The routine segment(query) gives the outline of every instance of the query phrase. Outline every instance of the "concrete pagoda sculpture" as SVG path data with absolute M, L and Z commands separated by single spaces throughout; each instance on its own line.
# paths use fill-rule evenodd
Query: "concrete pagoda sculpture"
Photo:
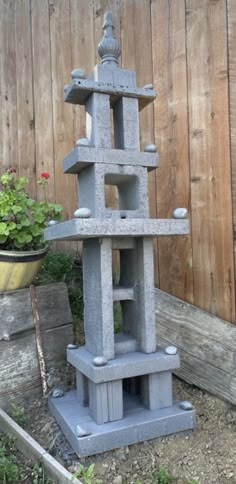
M 152 85 L 137 89 L 135 73 L 117 66 L 121 47 L 113 35 L 112 13 L 107 11 L 104 18 L 104 36 L 98 48 L 103 63 L 96 65 L 88 80 L 81 69 L 73 70 L 71 84 L 65 87 L 65 101 L 86 106 L 86 137 L 77 141 L 75 149 L 64 159 L 64 172 L 78 175 L 79 208 L 74 219 L 49 227 L 45 231 L 46 240 L 83 240 L 84 322 L 86 346 L 75 348 L 71 344 L 67 351 L 68 362 L 75 367 L 77 388 L 59 398 L 50 400 L 50 407 L 60 426 L 74 449 L 79 455 L 86 456 L 149 439 L 193 428 L 195 419 L 195 413 L 190 402 L 172 402 L 172 370 L 179 367 L 179 357 L 174 346 L 166 350 L 156 346 L 156 331 L 154 297 L 154 277 L 152 237 L 188 234 L 189 222 L 176 212 L 173 219 L 148 219 L 148 172 L 158 167 L 158 157 L 155 145 L 147 145 L 144 152 L 140 152 L 139 135 L 139 111 L 155 99 L 156 95 Z M 112 284 L 112 250 L 119 251 L 120 263 L 120 279 L 117 287 Z M 116 208 L 106 207 L 105 185 L 117 186 L 118 203 Z M 119 300 L 122 311 L 122 329 L 120 334 L 114 334 L 113 303 Z M 111 109 L 113 113 L 114 135 L 112 141 Z M 186 210 L 180 210 L 179 214 L 186 217 Z

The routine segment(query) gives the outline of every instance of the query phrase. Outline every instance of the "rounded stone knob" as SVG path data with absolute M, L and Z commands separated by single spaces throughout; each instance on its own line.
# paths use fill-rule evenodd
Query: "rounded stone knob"
M 165 348 L 165 353 L 169 355 L 175 355 L 177 352 L 177 348 L 174 346 L 169 346 Z
M 80 208 L 75 211 L 74 213 L 74 217 L 77 218 L 90 218 L 91 216 L 91 210 L 88 208 L 83 207 L 85 208 Z
M 181 403 L 180 401 L 179 407 L 184 410 L 192 410 L 193 408 L 193 406 L 191 402 L 187 401 L 182 401 Z
M 157 152 L 157 149 L 155 144 L 146 144 L 144 148 L 144 152 L 149 152 L 153 153 Z
M 186 208 L 178 208 L 174 209 L 172 214 L 173 216 L 173 218 L 178 219 L 185 219 L 187 216 L 188 212 Z
M 90 146 L 90 143 L 88 139 L 86 138 L 82 138 L 77 140 L 75 145 L 78 146 Z
M 46 225 L 51 226 L 58 224 L 58 221 L 55 220 L 51 220 L 47 222 L 49 223 Z
M 83 69 L 77 68 L 75 69 L 71 72 L 71 75 L 72 79 L 85 79 L 85 71 Z
M 93 359 L 93 364 L 96 366 L 105 366 L 107 363 L 107 359 L 103 356 L 98 356 Z
M 142 88 L 147 89 L 153 89 L 153 84 L 151 83 L 147 84 Z

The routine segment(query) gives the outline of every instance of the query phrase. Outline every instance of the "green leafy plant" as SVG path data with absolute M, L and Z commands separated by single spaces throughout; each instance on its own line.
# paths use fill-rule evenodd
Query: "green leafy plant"
M 1 434 L 0 439 L 0 483 L 5 484 L 12 484 L 20 481 L 22 471 L 21 466 L 17 465 L 17 460 L 15 454 L 15 439 L 9 435 Z
M 12 402 L 11 405 L 10 415 L 17 424 L 23 428 L 25 427 L 28 419 L 26 414 L 25 411 L 24 407 L 19 406 Z
M 169 471 L 164 468 L 161 467 L 160 469 L 154 472 L 152 476 L 152 480 L 153 484 L 170 484 L 174 482 L 174 478 L 169 472 Z
M 58 222 L 61 218 L 62 205 L 48 202 L 46 196 L 46 186 L 48 182 L 49 176 L 48 172 L 43 172 L 38 179 L 38 184 L 41 185 L 44 191 L 44 201 L 38 201 L 30 199 L 26 191 L 26 186 L 29 180 L 25 177 L 19 177 L 14 169 L 10 169 L 0 177 L 0 249 L 5 250 L 37 250 L 45 247 L 44 234 L 44 230 L 50 218 Z
M 83 480 L 83 484 L 102 484 L 102 481 L 99 479 L 95 479 L 94 474 L 94 470 L 95 464 L 92 464 L 87 468 L 81 464 L 79 470 L 74 473 L 73 476 L 72 481 L 74 478 L 81 477 Z
M 32 484 L 53 484 L 53 481 L 47 478 L 44 473 L 44 469 L 41 463 L 36 463 L 33 468 L 32 473 Z

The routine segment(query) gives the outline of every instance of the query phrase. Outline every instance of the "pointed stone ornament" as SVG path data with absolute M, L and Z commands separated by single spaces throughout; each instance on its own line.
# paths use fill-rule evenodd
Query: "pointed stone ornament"
M 98 53 L 102 60 L 102 64 L 107 64 L 114 65 L 118 64 L 118 57 L 120 56 L 121 52 L 119 41 L 114 37 L 113 33 L 114 27 L 112 17 L 112 11 L 107 11 L 104 15 L 104 23 L 103 25 L 104 35 L 98 46 Z

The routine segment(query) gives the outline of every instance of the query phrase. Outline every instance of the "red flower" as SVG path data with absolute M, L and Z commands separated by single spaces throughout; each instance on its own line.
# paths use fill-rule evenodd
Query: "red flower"
M 16 173 L 16 169 L 12 168 L 9 168 L 7 171 L 7 173 L 12 174 L 12 173 Z
M 42 172 L 40 175 L 41 178 L 49 179 L 50 176 L 48 172 Z

